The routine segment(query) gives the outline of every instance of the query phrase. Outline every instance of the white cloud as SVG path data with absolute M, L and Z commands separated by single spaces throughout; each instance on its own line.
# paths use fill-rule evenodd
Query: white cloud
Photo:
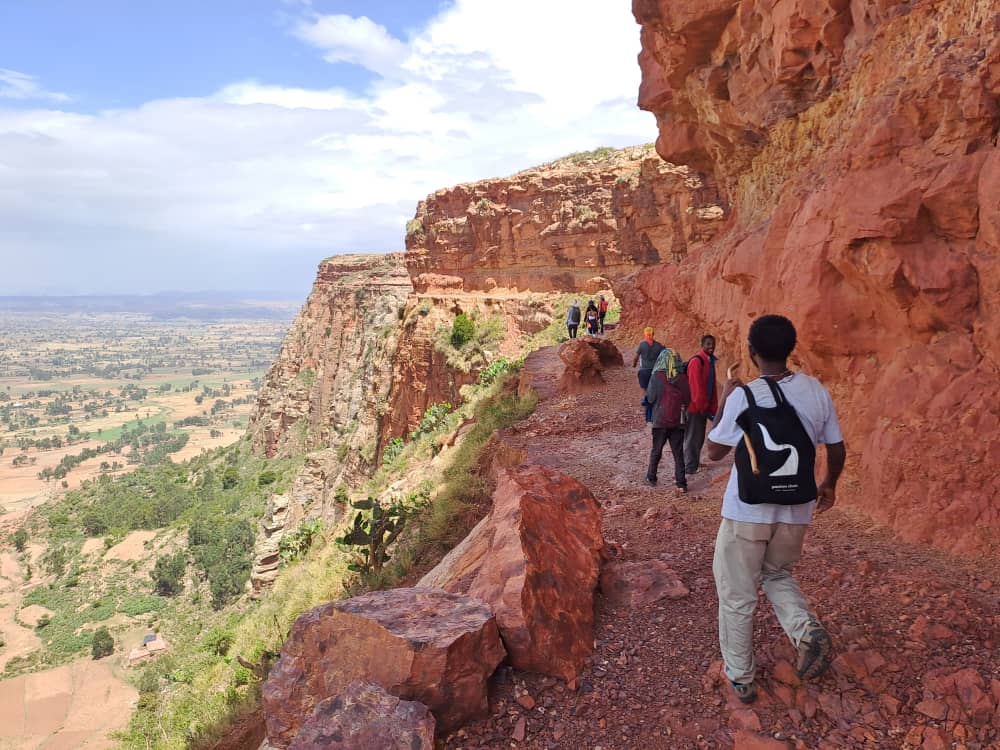
M 316 260 L 336 252 L 400 250 L 405 223 L 428 192 L 460 182 L 504 175 L 578 150 L 638 143 L 655 138 L 653 118 L 636 110 L 638 33 L 626 0 L 509 0 L 502 4 L 460 0 L 407 39 L 395 39 L 369 19 L 328 22 L 329 17 L 309 16 L 315 42 L 328 56 L 336 48 L 372 70 L 385 71 L 364 93 L 335 87 L 311 90 L 242 80 L 207 97 L 150 101 L 140 107 L 89 114 L 38 109 L 0 112 L 0 257 L 5 261 L 0 293 L 28 288 L 38 280 L 38 259 L 48 264 L 45 276 L 63 274 L 86 289 L 187 287 L 254 286 L 245 280 L 258 272 L 261 286 L 296 273 L 307 286 Z
M 0 99 L 31 100 L 42 100 L 56 102 L 70 102 L 70 97 L 63 93 L 46 91 L 40 87 L 35 77 L 17 71 L 0 68 Z
M 312 17 L 295 25 L 295 35 L 308 43 L 325 51 L 324 59 L 331 63 L 342 62 L 359 64 L 375 72 L 385 75 L 393 75 L 407 53 L 407 46 L 390 35 L 384 26 L 377 24 L 366 16 L 356 17 L 338 14 Z

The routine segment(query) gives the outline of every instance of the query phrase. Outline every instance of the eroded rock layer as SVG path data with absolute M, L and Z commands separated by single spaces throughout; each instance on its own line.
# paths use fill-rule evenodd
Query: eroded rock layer
M 650 146 L 619 150 L 601 149 L 591 154 L 576 155 L 505 178 L 486 180 L 437 191 L 418 205 L 416 216 L 408 225 L 406 263 L 418 291 L 430 289 L 487 290 L 499 287 L 538 291 L 598 291 L 610 282 L 641 267 L 685 254 L 690 246 L 699 244 L 716 232 L 725 215 L 712 179 L 658 160 Z
M 311 450 L 345 446 L 340 451 L 347 466 L 357 471 L 372 460 L 389 386 L 391 369 L 398 341 L 402 309 L 412 288 L 400 253 L 381 255 L 344 255 L 325 259 L 321 264 L 311 294 L 289 330 L 279 354 L 267 374 L 248 428 L 255 449 L 267 456 L 291 455 Z
M 725 230 L 697 252 L 616 285 L 625 313 L 623 327 L 635 333 L 646 321 L 657 321 L 676 346 L 694 345 L 703 329 L 717 333 L 730 360 L 738 356 L 754 316 L 779 311 L 795 321 L 801 337 L 794 364 L 825 380 L 837 401 L 850 453 L 851 471 L 842 494 L 907 539 L 955 550 L 987 549 L 1000 535 L 1000 486 L 992 467 L 1000 458 L 1000 415 L 994 395 L 1000 372 L 1000 156 L 1000 10 L 993 0 L 956 2 L 860 0 L 837 2 L 738 0 L 634 0 L 633 10 L 642 27 L 640 106 L 655 113 L 659 125 L 658 152 L 666 161 L 685 162 L 714 173 L 734 213 Z

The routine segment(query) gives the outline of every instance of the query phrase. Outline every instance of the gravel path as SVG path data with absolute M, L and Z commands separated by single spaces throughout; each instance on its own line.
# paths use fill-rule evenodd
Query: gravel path
M 838 508 L 821 517 L 811 529 L 797 574 L 806 594 L 833 637 L 839 656 L 831 670 L 815 683 L 800 685 L 791 668 L 793 653 L 764 597 L 756 615 L 755 636 L 760 698 L 751 709 L 739 704 L 719 675 L 715 592 L 710 565 L 728 460 L 690 477 L 691 494 L 676 497 L 670 487 L 649 488 L 641 483 L 651 440 L 638 403 L 641 398 L 634 371 L 626 367 L 606 372 L 607 386 L 580 396 L 559 396 L 550 374 L 563 370 L 553 348 L 531 355 L 524 368 L 543 397 L 535 414 L 509 438 L 527 449 L 530 460 L 563 471 L 586 484 L 605 508 L 604 534 L 623 561 L 665 560 L 691 590 L 688 596 L 638 609 L 612 605 L 599 595 L 595 653 L 576 685 L 503 668 L 491 687 L 491 718 L 468 726 L 443 742 L 448 750 L 503 747 L 580 750 L 641 750 L 662 748 L 813 749 L 857 748 L 1000 749 L 1000 575 L 996 561 L 962 561 L 902 544 L 849 509 Z M 662 478 L 673 476 L 669 449 L 659 470 Z

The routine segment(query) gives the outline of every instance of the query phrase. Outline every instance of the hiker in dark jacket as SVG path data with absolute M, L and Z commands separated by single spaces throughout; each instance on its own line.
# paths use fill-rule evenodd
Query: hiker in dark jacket
M 639 364 L 638 381 L 644 392 L 648 385 L 652 371 L 659 354 L 665 348 L 662 344 L 654 339 L 654 328 L 647 326 L 644 330 L 645 339 L 638 345 L 632 365 L 634 368 Z M 647 423 L 651 421 L 651 409 L 644 395 L 642 405 L 645 411 L 645 419 Z
M 569 338 L 573 339 L 577 337 L 577 332 L 581 319 L 581 311 L 579 305 L 576 301 L 573 301 L 568 308 L 566 322 Z
M 652 447 L 645 482 L 654 487 L 657 483 L 658 467 L 664 446 L 669 442 L 673 456 L 675 472 L 675 485 L 680 492 L 688 492 L 683 453 L 686 409 L 692 399 L 682 361 L 679 355 L 670 348 L 665 348 L 659 355 L 653 369 L 646 392 L 646 399 L 652 408 Z

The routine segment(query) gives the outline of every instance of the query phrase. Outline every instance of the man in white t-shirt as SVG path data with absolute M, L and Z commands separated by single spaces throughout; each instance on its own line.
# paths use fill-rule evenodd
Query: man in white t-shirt
M 713 568 L 718 590 L 720 643 L 727 677 L 741 702 L 752 703 L 756 697 L 753 645 L 753 616 L 761 583 L 782 627 L 799 652 L 798 675 L 809 680 L 823 673 L 831 660 L 832 646 L 829 635 L 811 612 L 791 569 L 800 557 L 805 533 L 815 511 L 824 512 L 834 505 L 836 484 L 844 465 L 846 453 L 832 399 L 821 383 L 810 376 L 788 370 L 787 360 L 797 342 L 794 324 L 782 316 L 765 315 L 752 323 L 749 335 L 750 356 L 762 376 L 749 384 L 755 402 L 764 409 L 777 405 L 765 377 L 775 383 L 794 410 L 814 445 L 826 444 L 827 475 L 818 486 L 818 499 L 799 504 L 747 503 L 740 499 L 737 466 L 732 468 L 723 501 L 722 520 L 716 542 Z M 737 419 L 749 406 L 740 379 L 730 379 L 723 388 L 716 425 L 707 438 L 708 457 L 718 461 L 745 438 Z

